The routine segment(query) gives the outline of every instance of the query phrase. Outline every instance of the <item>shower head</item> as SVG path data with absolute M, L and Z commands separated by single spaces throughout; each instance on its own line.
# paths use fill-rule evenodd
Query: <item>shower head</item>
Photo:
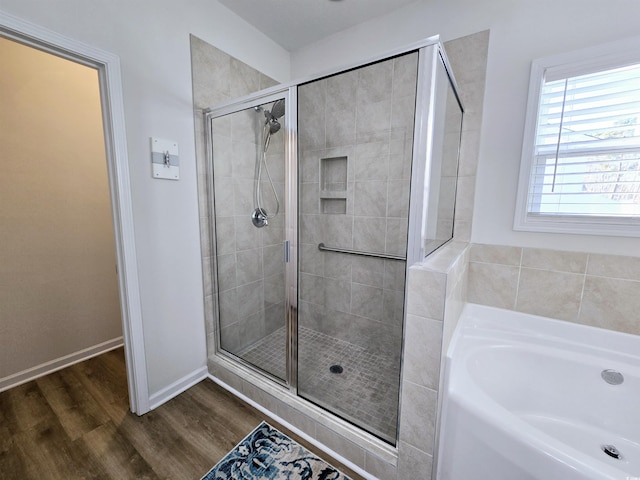
M 285 115 L 285 99 L 280 99 L 275 101 L 270 111 L 259 106 L 254 107 L 255 111 L 258 112 L 263 111 L 265 118 L 265 130 L 268 134 L 265 139 L 265 149 L 267 148 L 270 135 L 274 134 L 281 129 L 281 125 L 278 119 Z
M 274 103 L 272 108 L 271 111 L 271 115 L 277 119 L 282 117 L 285 113 L 285 100 L 283 99 L 279 99 Z
M 281 124 L 276 120 L 277 119 L 273 117 L 269 119 L 268 118 L 267 122 L 270 134 L 273 134 L 279 131 L 281 127 Z
M 280 130 L 281 126 L 277 119 L 282 117 L 285 113 L 285 103 L 284 99 L 278 99 L 273 105 L 271 111 L 264 109 L 265 125 L 268 125 L 269 130 L 269 134 L 273 134 Z
M 272 129 L 271 133 L 275 133 L 275 131 L 279 130 L 280 126 L 279 122 L 276 120 L 280 118 L 285 115 L 285 103 L 284 99 L 278 99 L 273 105 L 272 110 L 264 110 L 265 122 L 266 124 L 270 124 Z M 276 130 L 272 130 L 276 124 L 277 125 Z

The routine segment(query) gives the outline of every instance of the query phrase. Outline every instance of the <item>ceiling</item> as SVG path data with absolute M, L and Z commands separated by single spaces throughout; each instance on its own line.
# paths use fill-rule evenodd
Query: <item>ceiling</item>
M 417 0 L 219 0 L 219 2 L 244 19 L 284 48 L 289 51 L 293 51 L 335 33 L 367 20 L 386 14 Z

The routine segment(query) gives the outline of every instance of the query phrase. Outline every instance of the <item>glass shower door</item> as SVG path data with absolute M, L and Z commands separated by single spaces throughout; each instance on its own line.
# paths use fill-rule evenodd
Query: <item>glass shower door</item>
M 203 261 L 213 264 L 215 324 L 208 330 L 216 341 L 216 353 L 257 370 L 289 389 L 289 393 L 313 403 L 393 445 L 397 442 L 399 398 L 407 263 L 422 261 L 425 253 L 451 240 L 455 204 L 462 109 L 438 46 L 434 45 L 295 86 L 274 88 L 206 112 L 209 156 L 208 195 L 213 205 L 212 226 L 213 254 Z
M 298 369 L 298 394 L 391 443 L 396 441 L 406 265 L 406 255 L 418 54 L 413 52 L 298 86 L 299 200 Z
M 217 276 L 214 288 L 216 295 L 219 350 L 238 358 L 283 382 L 287 382 L 287 338 L 285 272 L 285 227 L 287 214 L 285 192 L 286 167 L 285 142 L 287 134 L 286 101 L 282 94 L 274 94 L 252 103 L 241 103 L 219 109 L 210 114 L 210 147 L 213 160 L 212 190 L 214 202 L 214 258 Z

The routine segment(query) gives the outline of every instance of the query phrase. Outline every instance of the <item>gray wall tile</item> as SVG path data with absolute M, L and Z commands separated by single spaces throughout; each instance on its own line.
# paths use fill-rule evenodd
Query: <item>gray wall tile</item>
M 438 390 L 443 326 L 441 321 L 420 317 L 413 315 L 407 315 L 403 364 L 404 380 L 435 390 Z
M 392 92 L 393 70 L 393 61 L 383 61 L 357 70 L 358 74 L 358 105 L 371 104 L 389 99 L 390 92 Z
M 324 278 L 325 296 L 323 304 L 331 309 L 347 313 L 351 312 L 352 283 L 347 280 L 343 280 L 328 278 Z
M 352 280 L 353 282 L 376 287 L 383 288 L 384 284 L 384 260 L 380 258 L 367 257 L 361 256 L 355 256 L 352 260 Z
M 434 442 L 437 400 L 437 392 L 427 388 L 419 386 L 407 381 L 403 381 L 402 386 L 402 397 L 400 429 L 400 440 L 414 446 L 419 446 L 425 452 L 430 454 L 433 452 Z
M 417 53 L 412 53 L 410 54 L 401 56 L 394 59 L 393 82 L 393 97 L 415 96 L 416 85 L 417 81 Z
M 364 317 L 380 321 L 382 320 L 383 306 L 383 290 L 379 288 L 363 285 L 356 283 L 352 283 L 351 290 L 351 313 Z
M 400 442 L 397 475 L 398 480 L 403 479 L 421 479 L 428 480 L 432 478 L 431 476 L 433 460 L 432 456 L 408 443 Z
M 383 252 L 385 248 L 385 240 L 386 222 L 385 218 L 361 217 L 354 217 L 353 222 L 353 249 L 372 252 Z
M 414 266 L 409 269 L 409 277 L 407 289 L 407 313 L 423 317 L 439 320 L 443 320 L 444 305 L 446 290 L 446 274 L 424 270 Z
M 363 449 L 352 442 L 337 434 L 333 431 L 317 423 L 316 428 L 316 439 L 334 451 L 338 452 L 348 458 L 360 467 L 364 467 L 365 463 L 365 453 Z
M 324 283 L 325 279 L 322 277 L 303 273 L 299 275 L 300 289 L 299 295 L 302 300 L 319 305 L 324 305 L 325 294 Z
M 365 462 L 364 469 L 379 479 L 384 480 L 396 480 L 396 466 L 389 463 L 372 454 L 369 452 L 365 451 Z
M 263 267 L 263 254 L 262 249 L 258 248 L 242 251 L 236 252 L 236 276 L 238 285 L 244 285 L 264 278 Z
M 258 281 L 243 285 L 238 287 L 236 291 L 237 295 L 238 309 L 238 315 L 239 319 L 246 318 L 258 312 L 263 308 L 264 300 L 264 280 L 258 280 Z

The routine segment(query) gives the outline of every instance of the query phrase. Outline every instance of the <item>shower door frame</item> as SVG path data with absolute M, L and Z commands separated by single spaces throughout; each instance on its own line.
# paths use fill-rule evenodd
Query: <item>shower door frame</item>
M 283 97 L 287 99 L 286 114 L 289 122 L 286 126 L 285 154 L 287 170 L 286 174 L 285 203 L 288 216 L 285 223 L 285 237 L 289 242 L 289 261 L 285 266 L 285 286 L 287 334 L 287 382 L 283 381 L 263 370 L 220 348 L 219 311 L 215 308 L 215 342 L 214 365 L 232 374 L 239 375 L 246 382 L 268 394 L 276 395 L 280 401 L 299 412 L 314 419 L 318 424 L 331 428 L 336 434 L 352 441 L 366 450 L 392 463 L 397 462 L 400 445 L 400 425 L 402 413 L 404 365 L 404 353 L 406 337 L 407 289 L 410 266 L 424 259 L 422 233 L 424 186 L 429 176 L 434 123 L 433 95 L 435 90 L 435 67 L 439 60 L 443 63 L 450 83 L 463 112 L 458 86 L 439 36 L 435 35 L 402 47 L 273 87 L 204 110 L 207 141 L 208 163 L 212 158 L 212 146 L 208 120 L 214 112 L 218 116 L 240 110 L 242 104 L 246 108 Z M 400 376 L 400 391 L 398 401 L 398 427 L 393 445 L 364 429 L 298 395 L 297 382 L 298 246 L 298 197 L 297 89 L 300 85 L 412 52 L 419 54 L 410 191 L 406 261 L 404 311 Z M 279 416 L 228 381 L 213 375 L 213 379 L 267 414 Z M 215 283 L 217 269 L 215 251 L 215 219 L 213 214 L 210 224 L 213 253 L 212 275 Z M 210 197 L 213 201 L 213 176 L 209 175 L 208 185 Z M 290 423 L 289 428 L 297 429 Z
M 297 396 L 297 365 L 293 359 L 297 357 L 297 223 L 297 143 L 297 85 L 285 87 L 279 86 L 224 103 L 204 111 L 207 163 L 210 170 L 207 183 L 208 195 L 212 204 L 212 214 L 210 224 L 210 237 L 212 241 L 212 285 L 216 285 L 215 292 L 218 308 L 214 308 L 215 354 L 229 358 L 287 388 Z M 284 98 L 285 109 L 283 133 L 285 137 L 284 156 L 285 175 L 284 224 L 284 234 L 283 261 L 285 265 L 284 294 L 285 298 L 286 360 L 285 381 L 221 347 L 219 307 L 219 289 L 217 274 L 217 257 L 214 186 L 212 119 L 235 113 Z

